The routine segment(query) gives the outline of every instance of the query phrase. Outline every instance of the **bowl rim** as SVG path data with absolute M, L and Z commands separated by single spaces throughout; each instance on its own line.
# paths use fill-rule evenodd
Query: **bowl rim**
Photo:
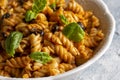
M 102 48 L 102 50 L 98 50 L 100 51 L 96 52 L 100 54 L 97 54 L 85 63 L 71 70 L 61 74 L 54 76 L 45 77 L 41 78 L 28 78 L 23 80 L 52 80 L 56 79 L 55 80 L 62 78 L 60 77 L 64 77 L 70 75 L 79 71 L 86 68 L 92 64 L 100 58 L 105 52 L 109 47 L 112 41 L 114 35 L 115 29 L 115 20 L 108 8 L 106 4 L 105 4 L 103 0 L 96 0 L 97 2 L 97 4 L 98 2 L 100 6 L 103 6 L 103 8 L 106 13 L 109 17 L 112 23 L 111 24 L 112 28 L 111 26 L 111 32 L 110 30 L 111 33 L 109 35 L 107 40 L 106 41 L 106 42 Z M 22 80 L 24 79 L 22 78 L 11 78 L 0 76 L 1 79 L 4 80 Z

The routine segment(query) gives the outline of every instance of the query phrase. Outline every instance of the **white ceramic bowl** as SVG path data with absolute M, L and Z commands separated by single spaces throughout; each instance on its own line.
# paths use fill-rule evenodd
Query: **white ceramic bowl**
M 65 80 L 63 79 L 69 76 L 67 75 L 70 75 L 83 69 L 84 69 L 93 63 L 103 55 L 110 45 L 111 42 L 114 34 L 115 28 L 115 21 L 113 17 L 108 9 L 106 5 L 103 1 L 104 0 L 75 0 L 78 2 L 83 6 L 85 10 L 92 10 L 96 16 L 100 19 L 101 27 L 101 28 L 103 31 L 105 35 L 105 38 L 104 39 L 97 49 L 96 48 L 95 55 L 90 60 L 82 65 L 81 65 L 76 68 L 62 74 L 55 76 L 40 78 L 31 78 L 27 79 L 17 78 L 8 78 L 0 76 L 0 80 Z

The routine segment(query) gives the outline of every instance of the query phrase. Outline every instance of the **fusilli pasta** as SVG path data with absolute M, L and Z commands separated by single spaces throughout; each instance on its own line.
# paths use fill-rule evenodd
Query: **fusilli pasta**
M 94 52 L 104 38 L 104 34 L 102 29 L 100 27 L 100 21 L 98 17 L 91 11 L 87 11 L 83 9 L 85 8 L 81 6 L 81 4 L 74 0 L 70 0 L 68 3 L 64 0 L 0 0 L 0 54 L 0 75 L 3 76 L 9 77 L 24 78 L 30 78 L 41 77 L 54 76 L 68 71 L 84 63 L 94 56 Z M 70 27 L 69 28 L 65 33 L 64 31 L 66 27 Z M 77 41 L 79 42 L 72 40 L 74 39 L 78 40 L 80 38 L 81 40 Z M 72 27 L 68 26 L 72 24 L 73 23 L 77 25 L 72 25 Z M 78 36 L 80 37 L 76 37 L 76 35 Z

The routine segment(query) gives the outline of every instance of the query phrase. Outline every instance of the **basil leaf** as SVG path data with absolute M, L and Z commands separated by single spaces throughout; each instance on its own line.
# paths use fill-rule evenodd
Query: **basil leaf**
M 47 0 L 34 0 L 32 10 L 33 12 L 38 13 L 43 10 L 47 3 Z
M 25 17 L 25 21 L 28 22 L 34 19 L 36 19 L 37 14 L 41 11 L 43 10 L 47 3 L 47 1 L 45 0 L 34 0 L 32 8 L 32 10 L 27 11 Z
M 64 31 L 62 31 L 65 36 L 71 40 L 75 41 L 73 42 L 77 42 L 81 41 L 84 37 L 85 33 L 81 27 L 80 26 L 80 25 L 74 22 L 72 23 L 71 23 L 67 25 L 66 26 L 63 30 Z
M 53 58 L 50 56 L 45 52 L 34 52 L 30 54 L 30 57 L 34 60 L 38 62 L 42 62 L 40 63 L 44 64 L 48 62 Z
M 51 3 L 53 4 L 49 5 L 51 9 L 56 10 L 56 3 Z
M 28 22 L 32 20 L 33 19 L 35 19 L 37 14 L 34 12 L 30 10 L 28 12 L 27 10 L 25 17 L 25 21 Z
M 9 35 L 5 41 L 5 49 L 7 53 L 11 56 L 14 56 L 15 52 L 15 49 L 18 48 L 18 47 L 23 36 L 23 34 L 19 32 L 15 31 L 16 32 L 13 32 Z
M 62 22 L 62 23 L 66 24 L 70 24 L 69 23 L 67 19 L 64 15 L 61 15 L 59 16 Z

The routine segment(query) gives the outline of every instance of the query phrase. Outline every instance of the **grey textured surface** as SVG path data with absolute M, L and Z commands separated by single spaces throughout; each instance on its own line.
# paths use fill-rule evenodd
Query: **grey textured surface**
M 116 21 L 116 30 L 112 43 L 109 48 L 102 57 L 93 64 L 87 68 L 83 70 L 78 73 L 72 75 L 66 79 L 64 80 L 120 80 L 120 0 L 103 0 L 107 5 L 109 9 L 113 15 Z

